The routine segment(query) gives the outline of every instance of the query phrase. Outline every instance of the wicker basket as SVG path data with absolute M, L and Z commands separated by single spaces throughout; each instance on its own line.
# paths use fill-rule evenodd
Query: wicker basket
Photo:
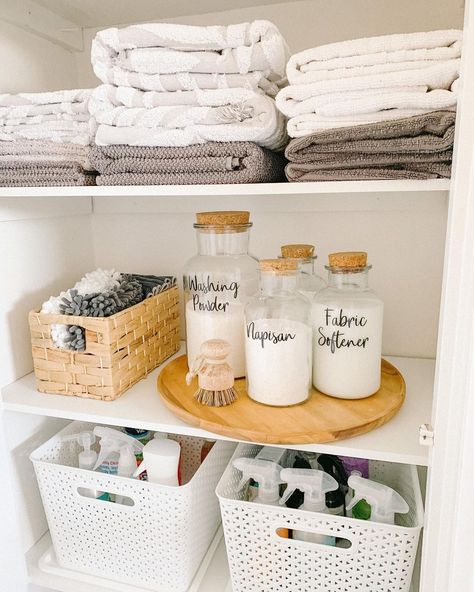
M 172 355 L 180 348 L 179 323 L 179 295 L 177 286 L 150 298 L 138 304 L 107 318 L 86 317 L 48 314 L 32 311 L 29 316 L 33 357 L 37 388 L 40 392 L 68 395 L 110 401 L 115 399 Z M 51 336 L 51 328 L 52 324 L 76 325 L 85 329 L 86 348 L 84 352 L 75 352 L 54 348 Z

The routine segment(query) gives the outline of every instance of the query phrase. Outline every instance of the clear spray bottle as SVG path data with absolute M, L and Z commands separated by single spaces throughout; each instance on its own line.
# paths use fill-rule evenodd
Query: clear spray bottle
M 233 461 L 233 466 L 238 470 L 242 472 L 242 478 L 237 489 L 242 489 L 251 478 L 258 483 L 258 495 L 252 502 L 257 503 L 279 506 L 279 486 L 281 482 L 280 476 L 281 466 L 274 462 L 267 460 L 241 457 Z
M 354 497 L 346 509 L 351 510 L 363 499 L 370 505 L 370 516 L 368 520 L 382 523 L 391 524 L 395 524 L 395 513 L 406 514 L 409 510 L 409 505 L 400 494 L 388 486 L 356 475 L 351 475 L 348 481 L 349 487 L 354 490 Z
M 281 481 L 287 483 L 287 487 L 282 497 L 279 501 L 279 505 L 284 505 L 296 489 L 304 493 L 304 500 L 303 505 L 298 509 L 312 512 L 329 513 L 325 501 L 326 492 L 335 491 L 339 488 L 338 482 L 326 472 L 314 469 L 294 469 L 289 468 L 282 469 L 280 475 Z M 335 546 L 335 537 L 316 533 L 293 530 L 293 539 L 318 543 Z

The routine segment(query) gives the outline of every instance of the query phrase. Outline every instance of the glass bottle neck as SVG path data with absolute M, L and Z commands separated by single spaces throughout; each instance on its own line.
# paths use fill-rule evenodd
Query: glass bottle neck
M 297 280 L 298 274 L 297 272 L 284 274 L 278 274 L 270 272 L 261 272 L 260 279 L 260 285 L 262 294 L 267 296 L 276 295 L 282 293 L 292 293 L 297 291 Z
M 302 259 L 298 260 L 298 265 L 300 272 L 309 275 L 314 275 L 314 260 L 313 258 L 309 258 L 307 259 Z
M 336 272 L 329 269 L 328 272 L 328 287 L 344 290 L 361 290 L 368 289 L 368 269 L 351 272 Z
M 197 240 L 198 254 L 212 256 L 239 255 L 248 253 L 249 235 L 249 230 L 237 232 L 217 232 L 210 230 L 199 230 L 197 232 Z

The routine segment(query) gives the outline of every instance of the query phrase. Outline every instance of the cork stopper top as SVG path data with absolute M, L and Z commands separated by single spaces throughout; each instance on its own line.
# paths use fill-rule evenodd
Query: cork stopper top
M 198 225 L 226 226 L 235 225 L 249 224 L 250 218 L 250 212 L 246 211 L 212 211 L 210 212 L 200 212 L 196 214 L 196 220 Z
M 201 353 L 205 358 L 212 359 L 225 359 L 230 353 L 231 348 L 230 344 L 226 341 L 221 339 L 212 339 L 206 341 L 201 344 Z
M 329 265 L 331 268 L 348 269 L 359 269 L 367 267 L 367 252 L 354 252 L 340 252 L 329 254 Z
M 298 263 L 296 259 L 264 259 L 259 262 L 261 272 L 262 271 L 267 272 L 273 272 L 277 274 L 284 274 L 288 272 L 297 271 L 298 269 Z
M 314 245 L 304 244 L 290 244 L 286 245 L 281 245 L 281 255 L 283 258 L 306 259 L 314 257 L 314 253 L 315 249 Z

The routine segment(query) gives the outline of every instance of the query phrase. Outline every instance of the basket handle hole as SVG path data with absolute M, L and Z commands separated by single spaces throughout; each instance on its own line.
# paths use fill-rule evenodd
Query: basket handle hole
M 92 499 L 103 502 L 112 502 L 116 504 L 131 507 L 135 506 L 135 503 L 133 499 L 127 496 L 120 495 L 105 491 L 95 491 L 88 488 L 82 487 L 78 487 L 77 492 L 82 498 Z
M 335 547 L 342 549 L 349 549 L 352 547 L 352 543 L 349 539 L 336 537 L 327 533 L 322 533 L 300 529 L 277 528 L 276 531 L 277 536 L 283 539 L 291 539 L 319 545 L 324 545 L 330 547 Z

